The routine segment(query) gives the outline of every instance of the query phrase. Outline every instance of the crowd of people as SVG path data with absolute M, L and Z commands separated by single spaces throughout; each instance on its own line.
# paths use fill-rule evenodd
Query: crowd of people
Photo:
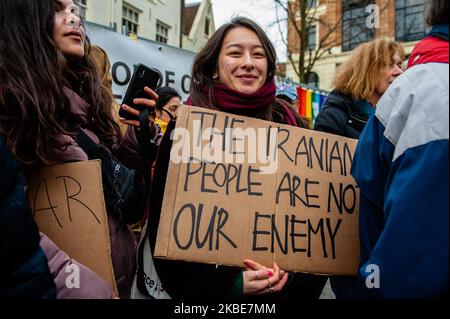
M 72 0 L 0 0 L 0 180 L 0 255 L 3 278 L 0 284 L 0 295 L 12 298 L 151 298 L 199 299 L 222 298 L 268 300 L 318 299 L 329 277 L 319 275 L 287 272 L 276 264 L 262 265 L 250 259 L 242 260 L 242 268 L 153 258 L 166 183 L 172 143 L 169 135 L 174 129 L 182 97 L 174 88 L 145 89 L 149 97 L 133 101 L 150 110 L 147 121 L 139 121 L 139 112 L 127 105 L 118 105 L 112 96 L 109 58 L 102 49 L 91 45 L 77 7 Z M 428 0 L 425 20 L 431 31 L 415 46 L 404 69 L 405 54 L 402 44 L 388 39 L 377 39 L 359 46 L 339 69 L 334 80 L 334 88 L 316 119 L 312 129 L 359 140 L 350 172 L 360 187 L 360 267 L 355 277 L 331 276 L 330 281 L 337 299 L 356 298 L 431 298 L 448 296 L 449 255 L 448 250 L 448 188 L 449 41 L 448 0 Z M 30 173 L 51 164 L 90 160 L 90 156 L 78 139 L 81 133 L 86 135 L 127 167 L 135 170 L 144 191 L 142 210 L 136 213 L 139 221 L 123 225 L 123 219 L 107 211 L 113 269 L 119 295 L 98 275 L 69 256 L 37 228 L 25 195 L 26 180 Z M 294 95 L 277 96 L 275 81 L 277 56 L 271 41 L 261 27 L 249 19 L 238 17 L 220 27 L 196 56 L 192 67 L 190 95 L 183 103 L 301 128 L 309 128 L 293 106 Z M 80 267 L 80 289 L 67 289 L 65 267 L 72 264 Z M 367 265 L 379 265 L 382 281 L 379 288 L 372 289 L 366 285 Z M 149 270 L 163 291 L 149 290 L 144 283 Z M 135 117 L 136 121 L 117 117 L 119 107 Z

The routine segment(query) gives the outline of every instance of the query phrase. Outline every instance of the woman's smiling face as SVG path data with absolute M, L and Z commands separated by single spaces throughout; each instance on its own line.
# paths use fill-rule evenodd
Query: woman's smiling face
M 238 27 L 229 31 L 224 39 L 221 50 L 219 54 L 217 69 L 218 80 L 232 89 L 241 93 L 249 94 L 254 93 L 260 89 L 265 83 L 267 79 L 268 61 L 266 53 L 262 44 L 256 33 L 244 27 Z

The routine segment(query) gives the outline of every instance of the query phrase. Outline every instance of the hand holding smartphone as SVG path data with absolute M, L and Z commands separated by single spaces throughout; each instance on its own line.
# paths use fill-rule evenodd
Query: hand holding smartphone
M 148 107 L 151 107 L 148 102 L 143 101 L 139 103 L 134 103 L 134 99 L 142 99 L 150 101 L 152 97 L 151 92 L 146 91 L 145 87 L 155 90 L 160 79 L 160 75 L 157 71 L 142 64 L 138 64 L 136 67 L 122 102 L 122 106 L 119 111 L 119 116 L 126 120 L 139 121 L 138 113 Z M 123 104 L 132 109 L 124 110 Z

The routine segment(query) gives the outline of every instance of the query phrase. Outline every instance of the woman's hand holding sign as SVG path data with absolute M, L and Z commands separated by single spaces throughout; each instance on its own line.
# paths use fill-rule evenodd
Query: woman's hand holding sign
M 281 291 L 288 279 L 288 273 L 280 269 L 276 263 L 273 264 L 273 268 L 269 268 L 265 267 L 258 263 L 252 260 L 248 259 L 244 260 L 245 270 L 243 273 L 243 291 L 244 295 L 263 294 L 277 292 Z

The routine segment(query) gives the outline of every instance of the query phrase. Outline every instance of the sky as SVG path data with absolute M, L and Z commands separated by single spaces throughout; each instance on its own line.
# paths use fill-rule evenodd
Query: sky
M 213 11 L 216 29 L 236 16 L 244 16 L 250 18 L 259 24 L 264 29 L 274 45 L 277 51 L 279 62 L 286 62 L 286 49 L 281 36 L 278 25 L 274 23 L 277 19 L 276 15 L 275 2 L 274 0 L 211 0 L 213 7 Z M 199 2 L 199 0 L 185 0 L 186 4 Z M 278 11 L 278 15 L 282 17 L 283 10 L 279 8 Z M 287 28 L 283 28 L 285 34 Z

